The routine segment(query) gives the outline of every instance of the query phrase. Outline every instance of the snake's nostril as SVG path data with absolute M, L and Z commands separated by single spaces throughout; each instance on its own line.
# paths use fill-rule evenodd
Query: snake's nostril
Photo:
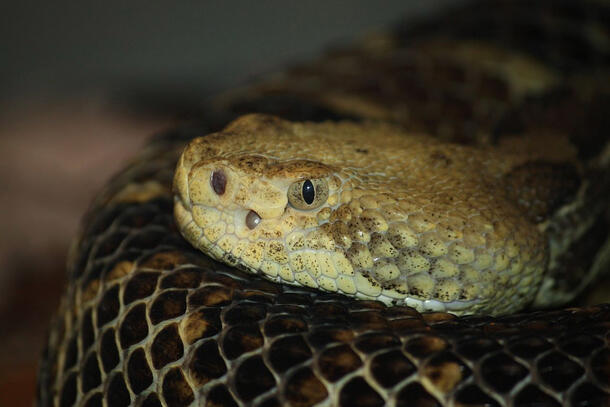
M 257 227 L 261 220 L 261 218 L 255 211 L 251 210 L 250 210 L 246 216 L 245 222 L 247 227 L 252 230 L 253 229 Z
M 221 170 L 214 170 L 211 176 L 210 182 L 213 189 L 217 195 L 223 195 L 225 192 L 227 180 L 225 173 Z

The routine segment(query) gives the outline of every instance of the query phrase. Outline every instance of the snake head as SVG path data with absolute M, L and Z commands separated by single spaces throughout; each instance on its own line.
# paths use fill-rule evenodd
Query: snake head
M 514 168 L 524 160 L 519 154 L 503 154 L 465 146 L 442 144 L 386 124 L 326 123 L 293 123 L 261 115 L 250 115 L 238 119 L 221 132 L 193 140 L 185 149 L 178 163 L 174 180 L 176 222 L 183 236 L 195 247 L 216 259 L 273 280 L 428 310 L 474 311 L 482 309 L 498 313 L 511 309 L 516 298 L 523 303 L 531 300 L 539 287 L 547 256 L 543 236 L 506 195 L 503 179 L 506 168 Z
M 293 230 L 310 230 L 319 226 L 328 214 L 331 207 L 336 206 L 343 183 L 335 174 L 335 168 L 308 157 L 282 160 L 264 151 L 273 151 L 262 142 L 258 146 L 253 135 L 226 131 L 195 139 L 185 149 L 178 163 L 174 179 L 175 215 L 182 233 L 190 243 L 212 257 L 258 273 L 262 267 L 274 269 L 273 273 L 288 261 L 287 245 Z

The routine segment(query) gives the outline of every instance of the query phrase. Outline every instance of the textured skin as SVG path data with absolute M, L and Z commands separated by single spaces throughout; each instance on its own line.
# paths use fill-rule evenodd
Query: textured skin
M 542 228 L 525 216 L 517 202 L 527 185 L 523 178 L 536 177 L 541 167 L 525 165 L 530 162 L 570 163 L 570 149 L 538 149 L 536 145 L 479 148 L 439 142 L 427 136 L 408 134 L 396 127 L 383 124 L 324 123 L 320 124 L 294 124 L 265 116 L 252 115 L 238 119 L 220 133 L 196 139 L 185 150 L 178 164 L 174 185 L 177 196 L 175 213 L 180 230 L 191 244 L 217 259 L 266 276 L 272 280 L 409 306 L 422 310 L 501 314 L 517 310 L 532 302 L 540 286 L 548 260 L 548 245 Z M 330 195 L 323 205 L 311 210 L 299 210 L 288 203 L 288 186 L 303 179 L 326 179 Z M 214 171 L 224 171 L 227 188 L 221 195 L 215 192 L 210 181 Z M 253 210 L 263 219 L 252 231 L 246 224 L 246 215 Z M 536 195 L 545 194 L 541 189 L 531 191 Z M 532 196 L 529 201 L 546 197 Z
M 411 307 L 387 307 L 381 303 L 273 283 L 210 260 L 183 239 L 173 219 L 172 177 L 179 156 L 190 139 L 220 130 L 239 115 L 254 112 L 271 113 L 290 120 L 388 119 L 402 126 L 407 134 L 422 133 L 484 150 L 513 149 L 550 137 L 536 151 L 560 151 L 573 159 L 550 162 L 534 160 L 512 168 L 503 179 L 506 202 L 516 202 L 525 222 L 546 230 L 549 264 L 536 302 L 552 305 L 549 294 L 568 299 L 597 273 L 608 271 L 607 221 L 610 151 L 607 146 L 609 65 L 608 10 L 601 1 L 511 1 L 483 2 L 418 25 L 410 24 L 351 49 L 337 51 L 263 83 L 218 99 L 205 121 L 208 127 L 178 130 L 158 137 L 100 193 L 85 219 L 69 259 L 66 292 L 52 326 L 40 369 L 37 404 L 41 406 L 326 405 L 356 406 L 571 405 L 593 406 L 610 404 L 610 309 L 608 305 L 550 310 L 495 317 L 484 315 L 459 317 L 446 313 L 420 313 Z M 542 80 L 521 82 L 526 75 L 507 75 L 503 68 L 514 64 L 479 62 L 489 53 L 527 60 L 527 72 Z M 570 149 L 556 148 L 567 139 Z
M 341 295 L 273 283 L 248 273 L 242 273 L 209 259 L 182 239 L 172 218 L 173 198 L 169 190 L 175 161 L 184 144 L 180 142 L 157 144 L 156 149 L 146 151 L 140 162 L 123 172 L 99 198 L 86 221 L 79 244 L 70 263 L 70 284 L 51 334 L 39 380 L 39 405 L 123 406 L 132 404 L 146 406 L 221 405 L 315 405 L 369 406 L 394 405 L 398 406 L 461 405 L 531 405 L 555 406 L 565 402 L 577 405 L 603 405 L 610 402 L 609 348 L 606 340 L 610 332 L 610 305 L 499 317 L 475 316 L 458 318 L 448 313 L 419 313 L 410 307 L 387 307 L 378 302 L 357 300 Z

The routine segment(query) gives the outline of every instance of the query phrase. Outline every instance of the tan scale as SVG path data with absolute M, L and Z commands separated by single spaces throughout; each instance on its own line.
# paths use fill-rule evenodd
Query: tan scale
M 532 302 L 542 281 L 548 260 L 548 244 L 542 228 L 528 219 L 506 191 L 505 176 L 516 167 L 538 159 L 570 161 L 569 155 L 524 146 L 494 149 L 445 143 L 420 135 L 408 133 L 390 124 L 320 123 L 294 123 L 262 115 L 247 115 L 233 122 L 222 132 L 195 139 L 185 150 L 178 163 L 174 184 L 176 199 L 175 215 L 183 235 L 199 249 L 220 260 L 233 255 L 231 263 L 251 272 L 262 274 L 273 280 L 415 307 L 421 310 L 446 310 L 458 313 L 486 312 L 494 314 L 510 312 Z M 298 209 L 289 202 L 289 188 L 297 182 L 299 187 L 307 180 L 314 180 L 328 198 L 315 208 Z M 223 193 L 213 188 L 212 175 L 219 170 L 226 178 Z M 259 221 L 254 227 L 245 220 L 248 214 Z M 292 195 L 299 195 L 299 189 L 293 187 Z

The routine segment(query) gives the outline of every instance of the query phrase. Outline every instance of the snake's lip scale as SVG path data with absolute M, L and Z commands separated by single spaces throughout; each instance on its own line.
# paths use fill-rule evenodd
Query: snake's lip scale
M 610 406 L 610 305 L 594 299 L 605 288 L 601 281 L 581 304 L 571 299 L 592 280 L 610 272 L 610 170 L 610 143 L 607 136 L 610 46 L 609 5 L 599 0 L 478 1 L 420 24 L 410 23 L 215 99 L 211 123 L 185 146 L 193 131 L 154 138 L 136 159 L 99 194 L 70 253 L 66 290 L 52 324 L 40 366 L 36 404 L 40 407 L 177 406 L 503 406 Z

